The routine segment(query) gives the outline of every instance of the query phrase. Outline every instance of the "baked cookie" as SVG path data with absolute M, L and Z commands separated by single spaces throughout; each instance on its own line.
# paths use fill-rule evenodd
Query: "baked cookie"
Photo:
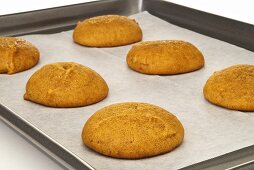
M 44 66 L 33 74 L 28 81 L 26 87 L 26 92 L 23 98 L 46 106 L 57 107 L 77 107 L 89 105 L 100 101 L 106 97 L 108 93 L 108 87 L 106 83 L 102 77 L 97 73 L 91 69 L 82 65 L 76 63 L 70 62 L 61 62 L 57 63 L 49 64 Z
M 254 65 L 235 65 L 230 67 L 214 73 L 207 81 L 204 87 L 203 92 L 206 99 L 212 103 L 229 109 L 247 111 L 254 111 Z
M 204 58 L 202 54 L 195 46 L 188 42 L 176 40 L 161 40 L 159 41 L 153 41 L 141 42 L 133 46 L 129 52 L 126 59 L 128 66 L 132 69 L 138 72 L 146 74 L 150 74 L 167 75 L 184 73 L 193 71 L 202 68 L 204 65 Z
M 135 159 L 149 157 L 165 153 L 172 150 L 182 143 L 184 135 L 184 129 L 181 123 L 174 115 L 163 109 L 157 106 L 145 103 L 128 102 L 126 103 L 120 103 L 111 105 L 103 108 L 94 113 L 88 120 L 84 126 L 82 134 L 83 143 L 90 148 L 104 155 L 117 158 Z
M 73 33 L 73 40 L 77 43 L 85 46 L 96 47 L 111 47 L 125 45 L 141 41 L 142 37 L 142 33 L 141 29 L 138 24 L 134 19 L 129 19 L 128 17 L 115 15 L 106 15 L 104 16 L 99 16 L 84 20 L 84 21 L 78 23 Z
M 32 67 L 37 64 L 40 55 L 38 49 L 32 44 L 24 39 L 12 37 L 0 37 L 0 73 L 3 73 L 12 74 L 26 70 Z

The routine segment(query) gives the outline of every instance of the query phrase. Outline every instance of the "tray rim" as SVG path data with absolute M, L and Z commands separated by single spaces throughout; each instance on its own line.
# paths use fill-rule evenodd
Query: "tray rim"
M 71 155 L 89 169 L 94 170 L 95 170 L 95 168 L 85 161 L 77 156 L 77 155 L 68 150 L 62 145 L 58 142 L 56 141 L 45 133 L 43 132 L 32 124 L 17 114 L 9 108 L 7 106 L 3 106 L 1 102 L 0 105 L 0 120 L 1 120 L 8 125 L 17 132 L 23 137 L 34 144 L 37 147 L 43 151 L 49 156 L 59 163 L 60 164 L 67 168 L 69 168 L 68 163 L 54 153 L 46 147 L 41 143 L 35 139 L 29 134 L 26 132 L 24 131 L 27 129 L 22 129 L 22 127 L 19 126 L 19 127 L 14 124 L 17 123 L 19 120 L 23 125 L 24 123 L 23 128 L 26 128 L 24 126 L 24 125 L 28 125 L 30 128 L 30 130 L 33 130 L 40 134 L 44 136 L 44 138 L 57 145 L 66 152 Z M 8 115 L 8 113 L 15 117 L 15 120 L 12 120 L 15 122 L 12 122 L 5 117 L 3 117 L 2 111 L 5 111 Z M 62 163 L 67 163 L 65 164 Z

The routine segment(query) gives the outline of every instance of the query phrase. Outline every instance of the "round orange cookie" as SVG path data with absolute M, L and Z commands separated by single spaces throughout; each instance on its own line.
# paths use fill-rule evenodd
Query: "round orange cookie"
M 153 41 L 141 42 L 133 46 L 129 52 L 126 59 L 128 66 L 132 69 L 138 72 L 146 74 L 150 74 L 167 75 L 184 73 L 193 71 L 202 68 L 204 65 L 204 58 L 202 54 L 195 46 L 188 42 L 177 40 L 161 40 L 159 41 Z
M 39 54 L 40 56 L 38 49 L 32 44 L 24 39 L 12 37 L 0 37 L 0 73 L 3 73 L 12 74 L 26 70 L 36 65 L 39 59 Z
M 88 120 L 84 126 L 82 134 L 82 138 L 85 145 L 94 150 L 104 155 L 117 158 L 135 159 L 149 157 L 169 152 L 182 143 L 184 135 L 184 129 L 181 123 L 174 115 L 163 109 L 157 106 L 146 103 L 129 102 L 125 103 L 120 103 L 111 105 L 103 108 L 94 113 Z
M 33 74 L 28 81 L 26 87 L 26 92 L 23 99 L 29 100 L 43 105 L 54 107 L 76 107 L 89 105 L 100 101 L 106 97 L 108 93 L 108 87 L 106 83 L 102 77 L 97 73 L 91 69 L 82 65 L 76 63 L 68 62 L 61 62 L 57 63 L 49 64 L 44 66 Z
M 98 47 L 111 47 L 125 45 L 140 41 L 142 38 L 142 33 L 141 29 L 138 24 L 134 19 L 129 19 L 128 17 L 115 15 L 106 15 L 104 16 L 99 16 L 84 20 L 84 21 L 78 23 L 73 33 L 73 40 L 77 43 L 85 46 Z
M 235 65 L 230 67 L 214 73 L 207 81 L 204 87 L 203 92 L 206 99 L 212 103 L 229 109 L 239 110 L 246 111 L 254 111 L 254 65 Z

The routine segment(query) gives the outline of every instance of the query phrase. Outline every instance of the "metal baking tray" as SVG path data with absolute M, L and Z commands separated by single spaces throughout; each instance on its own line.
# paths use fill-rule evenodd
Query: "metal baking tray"
M 142 11 L 146 11 L 171 23 L 217 39 L 219 39 L 254 52 L 254 41 L 252 35 L 254 35 L 254 26 L 249 24 L 219 16 L 196 10 L 161 0 L 105 0 L 86 3 L 41 10 L 22 13 L 0 16 L 0 35 L 5 36 L 14 36 L 39 33 L 44 34 L 55 33 L 68 30 L 73 29 L 78 20 L 94 16 L 106 14 L 110 14 L 131 15 Z M 72 154 L 72 153 L 49 138 L 39 130 L 0 103 L 0 118 L 6 123 L 19 132 L 23 136 L 44 151 L 63 166 L 69 169 L 94 169 L 90 165 Z M 254 145 L 199 163 L 183 168 L 187 170 L 202 169 L 254 169 Z

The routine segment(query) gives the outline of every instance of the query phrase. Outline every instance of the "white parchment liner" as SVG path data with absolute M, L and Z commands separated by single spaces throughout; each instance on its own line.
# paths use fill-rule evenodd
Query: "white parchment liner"
M 41 58 L 39 64 L 33 68 L 27 71 L 12 75 L 0 75 L 0 103 L 8 107 L 13 111 L 59 143 L 67 149 L 97 169 L 175 169 L 183 167 L 221 155 L 254 144 L 254 113 L 228 110 L 211 104 L 204 99 L 202 91 L 205 82 L 213 72 L 235 64 L 245 63 L 254 64 L 254 53 L 230 44 L 181 28 L 164 21 L 145 12 L 131 16 L 137 20 L 143 31 L 143 40 L 179 39 L 191 42 L 201 50 L 205 58 L 205 67 L 200 70 L 190 73 L 171 76 L 155 76 L 140 74 L 129 69 L 125 61 L 126 55 L 131 45 L 121 47 L 109 48 L 88 48 L 73 43 L 72 38 L 72 31 L 48 35 L 28 35 L 23 37 L 37 46 L 41 53 Z M 127 101 L 148 102 L 162 107 L 176 115 L 182 123 L 185 129 L 185 137 L 182 145 L 170 153 L 146 159 L 134 160 L 125 160 L 106 157 L 96 153 L 88 149 L 82 144 L 81 133 L 83 126 L 86 121 L 96 110 L 113 103 Z M 60 61 L 70 61 L 80 63 L 89 67 L 95 70 L 105 79 L 109 86 L 109 96 L 103 101 L 93 105 L 85 107 L 65 109 L 53 108 L 46 107 L 23 100 L 26 82 L 33 73 L 44 65 L 50 63 Z

